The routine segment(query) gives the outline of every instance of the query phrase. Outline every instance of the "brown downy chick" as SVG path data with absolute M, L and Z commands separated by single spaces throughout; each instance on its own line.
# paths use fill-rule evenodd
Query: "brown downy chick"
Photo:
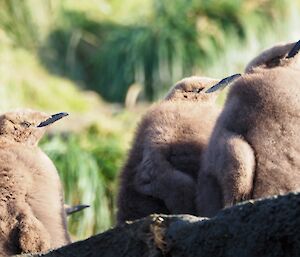
M 57 248 L 70 242 L 66 226 L 66 217 L 63 205 L 63 195 L 61 183 L 56 169 L 52 162 L 48 157 L 37 145 L 39 141 L 45 132 L 46 126 L 67 115 L 66 113 L 61 113 L 50 116 L 44 113 L 29 110 L 6 113 L 0 116 L 0 225 L 0 252 L 1 256 L 7 256 L 16 254 L 46 251 L 52 248 Z
M 277 66 L 270 66 L 262 65 L 253 69 L 251 73 L 242 76 L 232 85 L 224 108 L 216 124 L 206 151 L 203 155 L 202 166 L 199 174 L 197 190 L 197 198 L 198 216 L 213 216 L 220 209 L 248 199 L 254 199 L 296 191 L 300 191 L 300 139 L 299 135 L 300 127 L 300 57 L 298 53 L 300 46 L 298 41 L 289 51 L 285 53 L 279 61 Z
M 219 80 L 202 77 L 190 77 L 179 82 L 172 88 L 163 101 L 153 106 L 144 116 L 137 130 L 134 142 L 126 163 L 121 171 L 120 182 L 120 190 L 118 196 L 118 209 L 117 218 L 119 223 L 140 218 L 155 213 L 176 214 L 180 213 L 195 214 L 195 190 L 197 174 L 199 169 L 201 154 L 207 143 L 216 119 L 219 114 L 220 110 L 215 104 L 217 94 L 206 94 L 204 89 L 216 83 Z

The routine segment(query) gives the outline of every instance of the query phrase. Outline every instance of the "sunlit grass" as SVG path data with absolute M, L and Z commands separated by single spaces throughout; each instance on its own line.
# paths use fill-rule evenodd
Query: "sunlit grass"
M 50 74 L 42 67 L 40 65 L 36 57 L 23 49 L 12 47 L 8 45 L 0 45 L 0 74 L 1 72 L 0 81 L 1 89 L 0 96 L 3 101 L 0 101 L 0 109 L 4 110 L 21 107 L 27 107 L 44 109 L 49 110 L 60 110 L 82 112 L 88 111 L 91 107 L 87 98 L 67 79 L 59 78 Z

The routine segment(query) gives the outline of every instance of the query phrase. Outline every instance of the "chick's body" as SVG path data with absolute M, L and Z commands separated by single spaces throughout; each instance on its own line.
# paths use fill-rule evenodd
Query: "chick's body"
M 248 72 L 233 84 L 230 91 L 224 108 L 217 121 L 206 151 L 203 157 L 201 171 L 198 179 L 197 198 L 198 216 L 214 216 L 222 207 L 227 207 L 244 200 L 261 198 L 300 190 L 300 139 L 299 135 L 300 127 L 300 57 L 297 53 L 299 43 L 283 45 L 266 51 L 263 55 L 264 59 L 259 56 L 250 63 Z
M 164 100 L 152 107 L 144 116 L 137 130 L 134 142 L 127 161 L 122 170 L 120 180 L 120 189 L 118 197 L 118 221 L 122 222 L 143 217 L 153 213 L 177 214 L 181 213 L 190 214 L 195 214 L 195 188 L 197 175 L 200 165 L 202 151 L 206 146 L 213 127 L 220 110 L 215 103 L 216 95 L 210 95 L 203 93 L 203 89 L 218 82 L 219 80 L 201 77 L 191 77 L 178 82 L 170 91 Z
M 27 115 L 31 115 L 36 114 L 42 120 L 50 117 L 46 115 L 30 111 L 23 113 L 12 113 L 0 116 L 0 252 L 3 256 L 21 253 L 46 251 L 52 248 L 56 248 L 70 242 L 66 227 L 66 220 L 63 205 L 63 194 L 61 185 L 57 171 L 52 162 L 44 152 L 38 148 L 37 143 L 39 139 L 43 134 L 45 128 L 37 128 L 37 124 L 29 124 Z

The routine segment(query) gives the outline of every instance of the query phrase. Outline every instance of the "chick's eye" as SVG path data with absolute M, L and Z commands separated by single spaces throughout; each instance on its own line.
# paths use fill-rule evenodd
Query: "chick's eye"
M 196 93 L 200 93 L 203 89 L 204 88 L 196 88 L 192 90 L 194 91 L 192 92 Z
M 25 127 L 30 127 L 31 125 L 32 124 L 26 121 L 25 121 L 20 124 Z

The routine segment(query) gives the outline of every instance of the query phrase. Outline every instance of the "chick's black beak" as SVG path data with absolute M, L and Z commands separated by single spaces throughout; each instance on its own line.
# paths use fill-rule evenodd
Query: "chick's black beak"
M 53 114 L 51 117 L 44 121 L 40 123 L 37 127 L 43 127 L 53 123 L 62 118 L 69 115 L 69 114 L 65 112 L 60 112 L 62 113 Z
M 71 215 L 72 214 L 80 211 L 86 208 L 90 207 L 90 205 L 76 205 L 74 206 L 73 206 L 66 208 L 66 213 L 67 215 Z
M 211 93 L 224 88 L 230 84 L 235 80 L 241 76 L 241 74 L 236 74 L 232 75 L 223 79 L 219 82 L 204 92 L 206 93 Z
M 299 41 L 295 43 L 294 47 L 291 49 L 286 58 L 291 58 L 298 54 L 298 53 L 300 49 L 300 39 Z

